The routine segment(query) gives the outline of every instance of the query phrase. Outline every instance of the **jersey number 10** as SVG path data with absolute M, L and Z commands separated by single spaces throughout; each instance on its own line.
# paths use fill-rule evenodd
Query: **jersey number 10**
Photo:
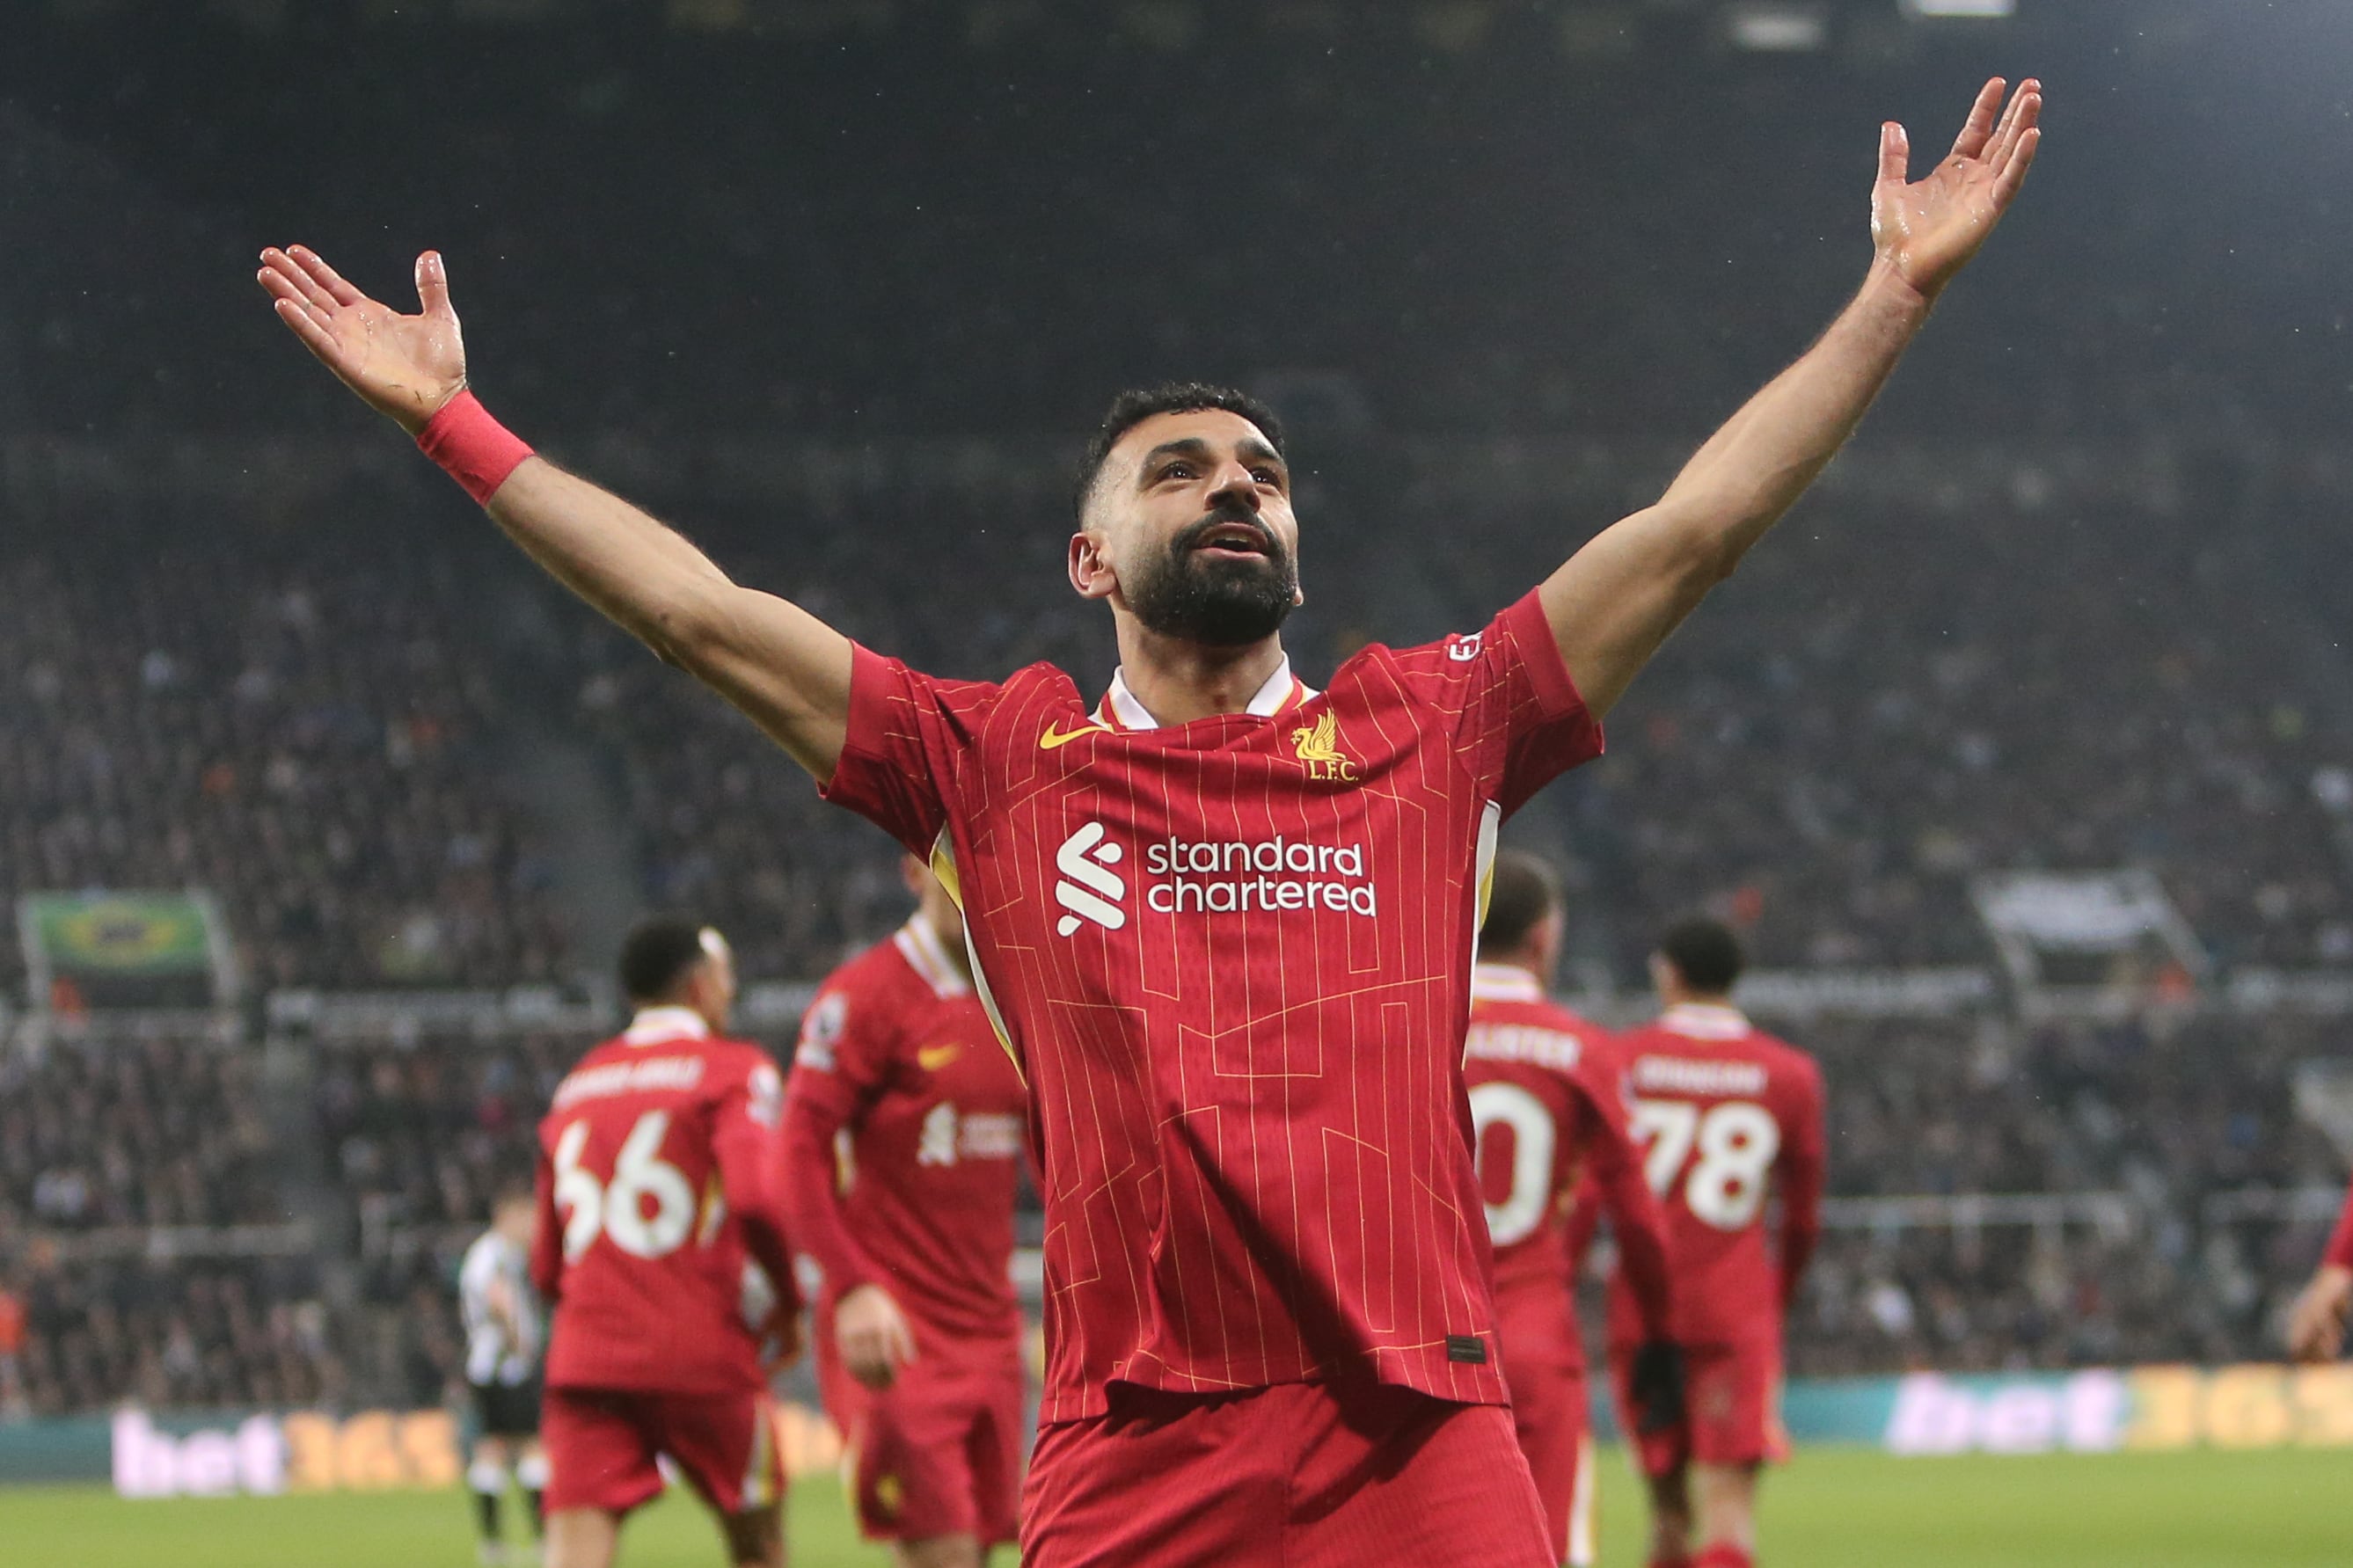
M 1748 1101 L 1725 1101 L 1708 1108 L 1678 1100 L 1637 1100 L 1632 1110 L 1631 1131 L 1645 1149 L 1645 1178 L 1661 1199 L 1669 1201 L 1680 1181 L 1685 1207 L 1700 1221 L 1722 1230 L 1739 1230 L 1754 1221 L 1765 1197 L 1767 1173 L 1779 1150 L 1780 1132 L 1774 1116 L 1763 1106 Z
M 602 1181 L 580 1163 L 591 1131 L 586 1120 L 572 1123 L 560 1136 L 554 1155 L 554 1201 L 565 1216 L 564 1254 L 566 1263 L 577 1262 L 602 1233 L 624 1252 L 641 1258 L 659 1258 L 676 1249 L 693 1229 L 696 1204 L 693 1187 L 684 1173 L 659 1157 L 670 1123 L 669 1111 L 651 1110 L 638 1118 L 615 1158 L 610 1179 Z

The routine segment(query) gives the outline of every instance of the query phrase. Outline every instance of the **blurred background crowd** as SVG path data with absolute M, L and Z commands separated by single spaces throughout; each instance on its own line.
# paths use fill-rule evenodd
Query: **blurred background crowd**
M 805 984 L 904 916 L 892 852 L 717 701 L 564 598 L 280 336 L 248 278 L 259 242 L 304 239 L 396 300 L 417 247 L 447 252 L 483 396 L 522 432 L 675 518 L 732 570 L 929 671 L 987 679 L 1047 658 L 1096 689 L 1113 667 L 1107 621 L 1062 585 L 1066 464 L 1113 389 L 1179 373 L 1254 385 L 1293 421 L 1308 599 L 1289 642 L 1311 682 L 1358 647 L 1475 627 L 1601 526 L 1654 496 L 1694 442 L 1805 342 L 1859 275 L 1872 126 L 1901 114 L 1928 153 L 1988 66 L 2116 49 L 2177 118 L 2132 121 L 2092 94 L 2014 233 L 1954 295 L 1854 451 L 1666 652 L 1612 717 L 1609 755 L 1540 796 L 1511 831 L 1565 868 L 1575 925 L 1561 984 L 1620 1020 L 1640 1015 L 1645 944 L 1677 912 L 1712 910 L 1774 971 L 1977 969 L 1994 984 L 1953 1016 L 1768 1016 L 1826 1068 L 1836 1220 L 1790 1334 L 1797 1373 L 2221 1360 L 2269 1353 L 2281 1298 L 2311 1267 L 2323 1221 L 2285 1195 L 2341 1183 L 2345 1156 L 2298 1087 L 2348 1057 L 2346 1016 L 2222 1005 L 2234 975 L 2353 978 L 2353 673 L 2340 635 L 2353 468 L 2331 451 L 2347 401 L 2337 140 L 2307 142 L 2294 191 L 2218 184 L 2210 235 L 2182 236 L 2136 169 L 2199 165 L 2202 73 L 2228 69 L 2233 37 L 2183 8 L 2052 7 L 1990 35 L 1887 27 L 1841 5 L 1819 51 L 1744 52 L 1676 4 L 1228 7 L 1167 0 L 1079 29 L 1060 5 L 879 7 L 893 23 L 755 25 L 876 7 L 624 6 L 563 25 L 441 27 L 260 5 L 150 17 L 45 6 L 0 63 L 0 159 L 23 248 L 0 288 L 0 918 L 26 892 L 202 886 L 221 901 L 239 1001 L 229 1023 L 63 1019 L 1 930 L 0 1410 L 434 1401 L 455 1371 L 454 1256 L 528 1157 L 547 1090 L 592 1036 L 566 1026 L 307 1036 L 273 994 L 534 990 L 593 1007 L 616 931 L 639 908 L 695 910 L 728 931 L 751 977 Z M 2148 870 L 2195 936 L 2194 964 L 2094 1016 L 2046 1016 L 2008 975 L 1970 892 L 1982 872 Z M 1865 1199 L 2037 1194 L 2040 1218 L 1903 1220 Z M 242 27 L 227 79 L 172 71 L 172 50 Z M 437 72 L 470 108 L 420 122 L 395 92 Z M 1229 23 L 1250 45 L 1216 91 L 1199 60 Z M 1115 67 L 1119 101 L 1072 88 Z M 754 1025 L 781 1058 L 790 1020 Z

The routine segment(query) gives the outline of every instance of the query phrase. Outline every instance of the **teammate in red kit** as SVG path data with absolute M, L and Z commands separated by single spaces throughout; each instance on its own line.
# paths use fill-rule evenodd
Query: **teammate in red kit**
M 2287 1334 L 2290 1352 L 2298 1361 L 2316 1362 L 2332 1360 L 2342 1353 L 2348 1316 L 2353 1313 L 2353 1190 L 2349 1190 L 2344 1209 L 2315 1276 L 2299 1295 L 2290 1311 Z
M 1652 1499 L 1652 1568 L 1754 1568 L 1756 1479 L 1762 1464 L 1788 1457 L 1779 1415 L 1783 1318 L 1818 1237 L 1826 1153 L 1822 1079 L 1808 1055 L 1755 1028 L 1729 1000 L 1743 963 L 1736 939 L 1719 922 L 1694 918 L 1664 934 L 1650 965 L 1664 1010 L 1653 1024 L 1619 1037 L 1619 1056 L 1633 1096 L 1632 1130 L 1644 1147 L 1648 1178 L 1666 1211 L 1675 1286 L 1674 1336 L 1687 1356 L 1686 1421 L 1664 1429 L 1641 1431 L 1641 1399 L 1630 1375 L 1643 1324 L 1629 1278 L 1614 1279 L 1609 1303 L 1612 1373 Z M 1778 1200 L 1778 1246 L 1767 1242 L 1768 1198 Z
M 1902 129 L 1882 127 L 1873 265 L 1857 297 L 1812 346 L 1704 446 L 1657 503 L 1609 528 L 1484 627 L 1415 648 L 1364 647 L 1317 694 L 1293 675 L 1279 630 L 1300 596 L 1292 479 L 1273 416 L 1245 395 L 1191 385 L 1118 398 L 1085 458 L 1067 563 L 1072 588 L 1113 610 L 1121 664 L 1092 707 L 1066 673 L 1035 665 L 999 683 L 937 680 L 861 647 L 787 601 L 740 585 L 658 520 L 535 457 L 473 399 L 440 258 L 419 258 L 420 315 L 403 317 L 367 299 L 310 251 L 265 251 L 261 279 L 284 323 L 371 405 L 403 425 L 533 557 L 602 611 L 744 710 L 842 803 L 930 860 L 967 915 L 978 989 L 1028 1084 L 1045 1212 L 1048 1371 L 1021 1526 L 1029 1566 L 1398 1563 L 1535 1568 L 1551 1561 L 1543 1513 L 1506 1413 L 1461 1072 L 1472 942 L 1498 824 L 1539 787 L 1600 749 L 1599 720 L 1664 638 L 1799 495 L 1854 427 L 1948 282 L 1991 233 L 2034 156 L 2039 89 L 1982 90 L 1951 154 L 1910 184 Z
M 781 1565 L 781 1475 L 760 1348 L 761 1333 L 797 1321 L 798 1307 L 776 1193 L 783 1087 L 776 1067 L 759 1047 L 722 1038 L 736 992 L 732 956 L 719 932 L 680 919 L 655 919 L 635 929 L 623 947 L 619 978 L 637 1012 L 626 1033 L 592 1049 L 560 1082 L 540 1129 L 539 1223 L 532 1260 L 533 1281 L 554 1304 L 542 1431 L 549 1462 L 547 1559 L 552 1568 L 605 1568 L 614 1558 L 621 1519 L 663 1489 L 656 1457 L 666 1454 L 720 1517 L 732 1563 Z M 755 1263 L 781 1300 L 748 1310 L 747 1261 Z
M 866 1535 L 892 1541 L 904 1568 L 978 1568 L 988 1545 L 1014 1540 L 1024 1431 L 1021 1318 L 1008 1275 L 1028 1096 L 973 986 L 961 912 L 923 862 L 908 856 L 903 869 L 920 907 L 902 929 L 829 976 L 807 1012 L 787 1088 L 785 1131 L 789 1216 L 797 1247 L 825 1270 L 815 1331 L 823 1400 L 848 1441 L 856 1506 Z
M 1554 1559 L 1581 1567 L 1593 1562 L 1592 1496 L 1587 1367 L 1574 1297 L 1575 1267 L 1566 1234 L 1566 1212 L 1584 1183 L 1611 1220 L 1622 1263 L 1641 1310 L 1646 1353 L 1669 1364 L 1642 1379 L 1652 1404 L 1643 1421 L 1660 1427 L 1680 1418 L 1678 1350 L 1671 1342 L 1671 1285 L 1663 1221 L 1628 1127 L 1622 1076 L 1603 1031 L 1546 999 L 1546 982 L 1556 967 L 1562 935 L 1561 899 L 1549 871 L 1531 857 L 1506 851 L 1497 857 L 1473 984 L 1464 1065 L 1487 1222 L 1493 1245 L 1497 1332 L 1518 1436 L 1545 1507 Z

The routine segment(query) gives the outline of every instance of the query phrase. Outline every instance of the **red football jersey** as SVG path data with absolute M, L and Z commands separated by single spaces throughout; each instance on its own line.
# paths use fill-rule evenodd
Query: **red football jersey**
M 913 1322 L 919 1342 L 1005 1336 L 1019 1331 L 1019 1309 L 1008 1277 L 1019 1160 L 1026 1142 L 1027 1094 L 969 982 L 920 912 L 904 928 L 828 976 L 806 1016 L 787 1088 L 786 1126 L 789 1211 L 796 1245 L 825 1269 L 824 1309 L 856 1284 L 881 1281 Z
M 712 1037 L 701 1017 L 682 1006 L 644 1009 L 626 1033 L 592 1049 L 558 1085 L 539 1131 L 539 1225 L 531 1261 L 534 1284 L 554 1302 L 546 1368 L 548 1385 L 697 1393 L 764 1387 L 746 1284 L 746 1256 L 757 1261 L 790 1309 L 797 1303 L 773 1182 L 780 1162 L 781 1074 L 760 1047 Z
M 1502 1402 L 1488 1264 L 1461 1069 L 1472 939 L 1498 823 L 1546 782 L 1601 749 L 1533 593 L 1478 633 L 1403 651 L 1372 645 L 1344 662 L 1326 693 L 1309 694 L 1281 668 L 1242 712 L 1157 728 L 1121 685 L 1091 716 L 1067 675 L 1034 665 L 1000 684 L 937 681 L 862 649 L 856 653 L 846 749 L 826 792 L 927 854 L 964 907 L 985 1001 L 1027 1076 L 1044 1201 L 1048 1363 L 1041 1419 L 1049 1424 L 1103 1414 L 1111 1381 L 1205 1393 L 1361 1373 L 1454 1400 Z
M 1567 1244 L 1566 1215 L 1583 1181 L 1610 1215 L 1621 1258 L 1653 1336 L 1669 1333 L 1670 1282 L 1664 1225 L 1659 1205 L 1644 1180 L 1642 1156 L 1630 1131 L 1623 1079 L 1602 1030 L 1547 1000 L 1536 977 L 1518 967 L 1482 963 L 1474 970 L 1464 1067 L 1498 1295 L 1535 1290 L 1560 1297 L 1567 1341 L 1555 1349 L 1581 1365 L 1582 1343 L 1575 1332 L 1572 1256 Z
M 1779 1337 L 1783 1313 L 1818 1237 L 1825 1161 L 1824 1098 L 1820 1068 L 1805 1052 L 1755 1029 L 1742 1014 L 1730 1006 L 1686 1005 L 1669 1008 L 1654 1024 L 1620 1037 L 1617 1048 L 1633 1097 L 1632 1131 L 1644 1148 L 1648 1179 L 1666 1212 L 1675 1289 L 1675 1339 L 1688 1344 L 1715 1345 Z M 1615 1344 L 1639 1338 L 1634 1305 L 1621 1275 L 1610 1289 L 1610 1338 Z M 1768 1194 L 1778 1195 L 1781 1218 L 1777 1258 L 1765 1234 Z

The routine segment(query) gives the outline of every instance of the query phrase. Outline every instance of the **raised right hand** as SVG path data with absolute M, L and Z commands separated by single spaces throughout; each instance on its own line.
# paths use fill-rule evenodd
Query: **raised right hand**
M 846 1370 L 862 1384 L 882 1391 L 892 1386 L 900 1368 L 915 1358 L 916 1351 L 912 1329 L 892 1298 L 880 1285 L 867 1284 L 851 1289 L 841 1297 L 835 1308 L 836 1343 Z
M 257 279 L 273 298 L 277 313 L 308 349 L 368 404 L 414 435 L 466 384 L 464 347 L 458 318 L 450 305 L 445 268 L 438 252 L 425 252 L 417 260 L 415 276 L 421 312 L 406 316 L 363 294 L 307 247 L 265 248 Z

